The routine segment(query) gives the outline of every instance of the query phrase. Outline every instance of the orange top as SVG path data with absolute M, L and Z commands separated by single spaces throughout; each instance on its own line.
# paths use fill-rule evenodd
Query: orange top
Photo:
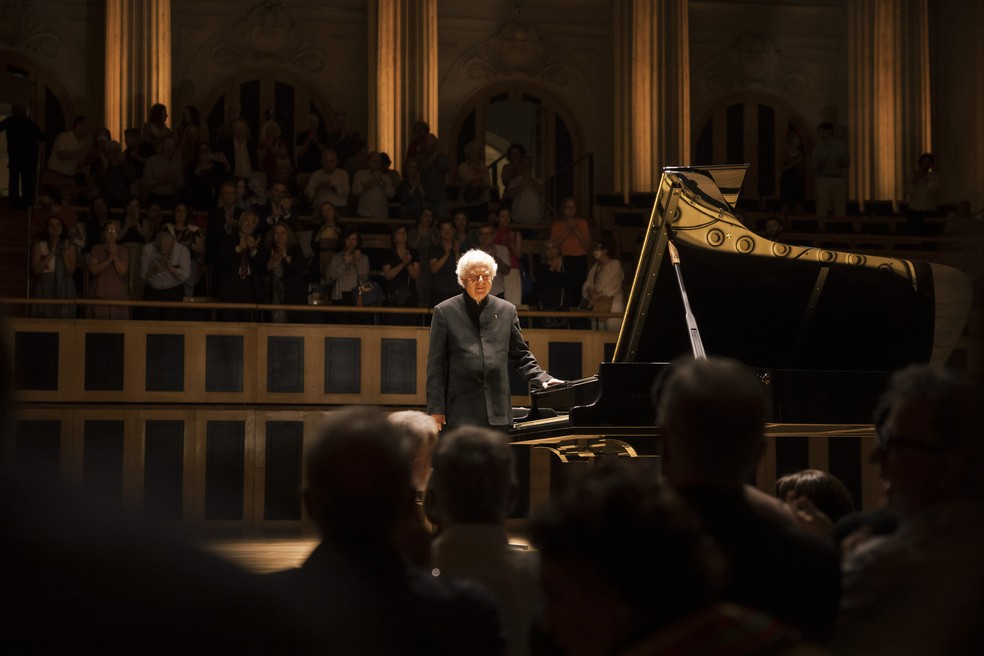
M 587 255 L 587 251 L 573 231 L 569 231 L 568 223 L 568 219 L 560 218 L 551 225 L 550 239 L 559 243 L 561 256 L 583 256 Z M 574 220 L 574 229 L 583 236 L 585 243 L 590 244 L 591 238 L 587 221 L 583 219 L 578 218 Z

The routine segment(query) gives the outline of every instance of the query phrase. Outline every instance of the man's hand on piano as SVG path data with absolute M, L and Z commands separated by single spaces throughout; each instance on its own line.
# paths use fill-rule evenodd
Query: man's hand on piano
M 547 388 L 555 386 L 564 384 L 565 381 L 555 378 L 551 377 L 550 379 L 542 384 L 543 388 Z
M 437 426 L 437 430 L 441 431 L 446 423 L 446 416 L 443 414 L 432 414 L 431 417 L 435 422 Z

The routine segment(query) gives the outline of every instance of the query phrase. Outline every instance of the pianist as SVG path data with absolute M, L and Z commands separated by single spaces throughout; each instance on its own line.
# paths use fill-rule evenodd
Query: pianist
M 431 328 L 427 372 L 427 410 L 441 430 L 445 426 L 476 425 L 506 431 L 512 428 L 512 411 L 510 399 L 509 366 L 514 366 L 527 380 L 544 387 L 562 383 L 539 368 L 522 335 L 515 306 L 504 300 L 489 294 L 497 269 L 495 260 L 482 250 L 470 250 L 460 257 L 455 272 L 464 292 L 439 304 L 434 308 Z

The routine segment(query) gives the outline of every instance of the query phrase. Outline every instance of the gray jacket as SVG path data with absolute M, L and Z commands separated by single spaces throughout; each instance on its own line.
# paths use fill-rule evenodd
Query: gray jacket
M 427 374 L 427 414 L 444 414 L 448 425 L 507 426 L 513 424 L 510 394 L 509 367 L 514 366 L 525 379 L 543 384 L 551 377 L 538 366 L 522 335 L 515 306 L 505 300 L 489 295 L 480 316 L 480 328 L 478 332 L 468 313 L 464 294 L 459 294 L 437 305 L 434 309 L 431 327 Z

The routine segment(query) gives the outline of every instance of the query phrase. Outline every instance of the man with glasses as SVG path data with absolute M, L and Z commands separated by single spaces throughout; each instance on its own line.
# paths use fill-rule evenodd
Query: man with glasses
M 980 620 L 984 602 L 984 501 L 984 408 L 980 389 L 956 372 L 915 365 L 895 373 L 876 413 L 880 445 L 872 457 L 880 469 L 890 512 L 898 519 L 898 528 L 891 534 L 875 537 L 861 544 L 843 561 L 844 591 L 833 651 L 839 654 L 938 654 L 977 653 L 984 637 Z
M 464 292 L 437 305 L 434 309 L 431 327 L 427 374 L 427 410 L 441 430 L 445 426 L 476 425 L 506 431 L 513 427 L 510 394 L 509 367 L 513 366 L 529 381 L 544 387 L 561 383 L 540 368 L 522 336 L 515 306 L 490 294 L 497 269 L 496 260 L 483 250 L 469 250 L 457 261 L 456 274 Z

